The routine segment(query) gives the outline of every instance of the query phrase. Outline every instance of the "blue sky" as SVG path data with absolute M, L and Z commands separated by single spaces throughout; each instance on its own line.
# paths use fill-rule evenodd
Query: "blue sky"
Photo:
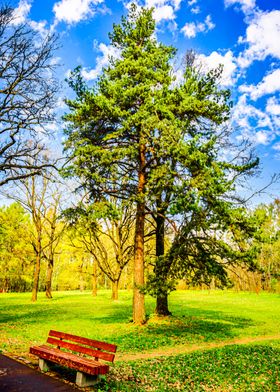
M 234 103 L 233 116 L 233 125 L 239 129 L 240 136 L 245 136 L 252 141 L 261 160 L 263 169 L 262 177 L 251 186 L 264 184 L 273 173 L 280 172 L 280 0 L 138 0 L 138 5 L 154 7 L 154 14 L 157 24 L 157 36 L 160 41 L 175 46 L 178 50 L 176 69 L 178 79 L 180 79 L 180 59 L 188 49 L 196 49 L 205 68 L 214 68 L 220 63 L 224 64 L 223 85 L 231 89 Z M 83 75 L 91 85 L 108 61 L 108 55 L 118 55 L 110 45 L 108 34 L 112 29 L 113 23 L 118 23 L 122 15 L 126 14 L 129 2 L 118 0 L 15 0 L 11 3 L 16 7 L 18 21 L 26 21 L 43 36 L 50 30 L 58 32 L 61 36 L 61 48 L 56 54 L 61 65 L 59 73 L 62 80 L 71 69 L 79 65 L 83 66 Z M 271 191 L 274 196 L 280 196 L 280 185 L 275 185 Z M 69 94 L 65 85 L 63 95 Z

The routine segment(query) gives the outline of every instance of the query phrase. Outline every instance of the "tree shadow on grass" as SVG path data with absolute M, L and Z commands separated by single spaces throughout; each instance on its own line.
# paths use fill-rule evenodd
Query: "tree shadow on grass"
M 196 309 L 192 308 L 191 315 L 187 314 L 180 317 L 173 316 L 165 318 L 151 318 L 145 326 L 141 327 L 132 326 L 128 328 L 125 334 L 114 337 L 114 343 L 119 344 L 121 351 L 138 351 L 155 349 L 164 346 L 174 346 L 184 344 L 191 344 L 215 341 L 230 340 L 244 334 L 243 330 L 251 326 L 256 325 L 256 322 L 249 318 L 228 316 L 222 312 L 210 311 L 204 311 L 200 309 Z
M 37 328 L 36 341 L 46 337 L 49 329 L 56 329 L 66 332 L 89 337 L 94 339 L 107 341 L 118 345 L 118 351 L 127 352 L 150 350 L 162 347 L 173 346 L 185 344 L 197 344 L 205 342 L 229 340 L 245 334 L 242 330 L 257 324 L 253 319 L 229 315 L 225 312 L 220 311 L 206 310 L 199 308 L 186 309 L 184 314 L 177 317 L 159 318 L 152 317 L 145 326 L 139 327 L 128 322 L 131 312 L 131 306 L 121 303 L 112 304 L 107 303 L 104 310 L 87 307 L 67 308 L 63 304 L 52 307 L 43 304 L 39 306 L 20 309 L 16 306 L 9 307 L 10 311 L 1 313 L 0 322 L 9 328 L 13 325 L 24 330 Z

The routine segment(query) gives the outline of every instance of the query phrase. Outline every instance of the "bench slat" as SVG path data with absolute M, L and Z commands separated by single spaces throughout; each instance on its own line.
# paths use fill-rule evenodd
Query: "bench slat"
M 107 352 L 104 352 L 92 349 L 87 347 L 83 347 L 76 344 L 71 343 L 61 340 L 50 337 L 49 336 L 46 342 L 56 346 L 61 347 L 77 352 L 89 355 L 96 358 L 96 357 L 107 361 L 113 362 L 114 360 L 115 355 Z
M 70 368 L 89 374 L 93 375 L 104 374 L 108 373 L 109 369 L 109 366 L 105 364 L 101 364 L 100 362 L 77 356 L 73 354 L 64 352 L 58 349 L 51 348 L 43 345 L 44 346 L 35 346 L 30 348 L 30 353 L 31 353 L 39 357 L 61 365 Z
M 115 345 L 86 338 L 70 334 L 52 330 L 51 331 L 50 329 L 49 336 L 69 340 L 73 342 L 79 343 L 93 347 L 99 349 L 103 349 L 103 350 L 115 353 L 117 348 L 117 346 Z

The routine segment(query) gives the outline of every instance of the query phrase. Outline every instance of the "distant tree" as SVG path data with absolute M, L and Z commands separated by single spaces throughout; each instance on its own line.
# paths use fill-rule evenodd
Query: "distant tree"
M 58 85 L 54 77 L 54 69 L 53 54 L 57 47 L 57 37 L 50 33 L 43 39 L 25 23 L 18 24 L 13 8 L 1 5 L 0 10 L 0 133 L 0 186 L 15 180 L 25 178 L 30 175 L 39 174 L 46 165 L 40 158 L 44 146 L 41 140 L 48 124 L 54 121 L 54 110 Z
M 112 300 L 118 300 L 118 293 L 119 283 L 124 269 L 132 259 L 133 255 L 134 214 L 131 208 L 123 202 L 118 204 L 114 203 L 95 203 L 92 207 L 85 204 L 81 204 L 76 208 L 67 210 L 65 214 L 69 221 L 73 229 L 73 235 L 76 241 L 82 242 L 84 248 L 92 257 L 94 265 L 98 267 L 110 281 L 112 285 Z M 97 274 L 94 268 L 93 275 Z
M 259 221 L 260 229 L 260 237 L 259 237 L 261 249 L 258 259 L 258 264 L 260 269 L 259 274 L 261 282 L 260 287 L 265 290 L 275 290 L 275 287 L 280 280 L 280 200 L 276 198 L 273 202 L 267 205 L 263 204 L 260 205 L 255 209 L 254 214 Z
M 43 226 L 45 240 L 44 238 L 43 256 L 47 262 L 46 285 L 46 298 L 52 298 L 52 281 L 54 268 L 54 264 L 56 256 L 58 252 L 58 248 L 60 244 L 66 226 L 65 222 L 61 218 L 61 204 L 62 194 L 59 190 L 59 184 L 55 184 L 57 185 L 49 192 L 49 199 L 46 204 L 46 209 L 44 215 L 44 228 Z
M 8 197 L 20 203 L 24 209 L 30 213 L 32 224 L 32 228 L 30 236 L 30 240 L 35 254 L 35 262 L 33 280 L 32 297 L 32 301 L 36 301 L 39 288 L 39 283 L 42 260 L 47 260 L 46 296 L 51 299 L 51 285 L 54 261 L 56 249 L 60 241 L 64 229 L 64 225 L 59 218 L 60 213 L 61 191 L 59 185 L 55 184 L 51 171 L 41 176 L 33 176 L 23 179 L 19 179 L 9 192 L 3 193 Z
M 30 290 L 32 281 L 33 254 L 29 236 L 31 223 L 29 216 L 19 203 L 14 203 L 8 206 L 4 206 L 0 208 L 0 290 L 5 292 L 8 291 L 23 291 Z

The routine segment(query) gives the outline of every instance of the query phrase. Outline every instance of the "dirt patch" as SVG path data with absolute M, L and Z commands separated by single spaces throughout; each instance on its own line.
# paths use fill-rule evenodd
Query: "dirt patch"
M 222 347 L 230 345 L 236 344 L 240 345 L 269 340 L 280 340 L 280 334 L 276 335 L 269 336 L 247 337 L 228 341 L 197 344 L 187 345 L 180 345 L 173 347 L 168 347 L 154 350 L 144 353 L 137 353 L 127 354 L 121 353 L 117 354 L 115 360 L 118 361 L 129 361 L 145 359 L 153 358 L 163 356 L 175 356 L 181 354 L 192 353 L 190 352 L 205 350 Z

